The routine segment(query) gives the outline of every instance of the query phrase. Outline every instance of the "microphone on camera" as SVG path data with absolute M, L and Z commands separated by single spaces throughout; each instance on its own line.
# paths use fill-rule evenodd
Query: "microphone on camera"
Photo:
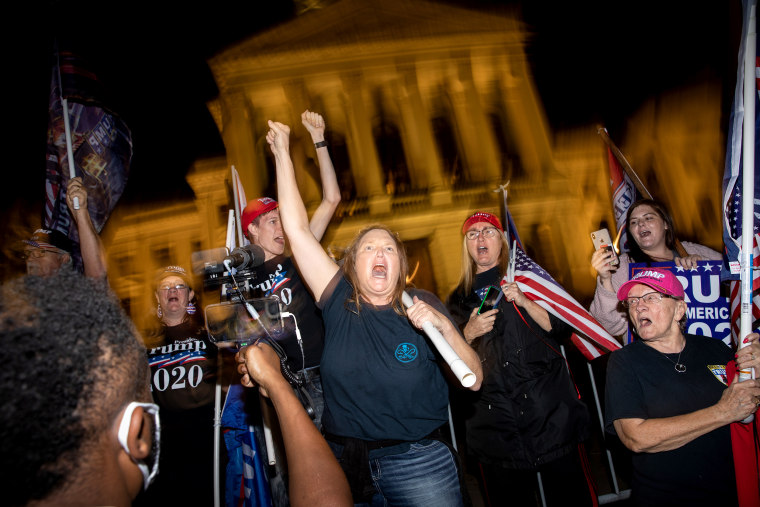
M 250 244 L 242 247 L 238 247 L 232 250 L 230 254 L 224 258 L 223 263 L 225 266 L 241 270 L 248 268 L 256 267 L 264 263 L 265 258 L 265 254 L 262 248 L 256 245 Z

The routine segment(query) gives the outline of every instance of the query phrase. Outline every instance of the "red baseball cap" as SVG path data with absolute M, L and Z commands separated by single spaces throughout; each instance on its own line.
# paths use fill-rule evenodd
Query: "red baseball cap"
M 492 214 L 485 212 L 480 212 L 476 212 L 466 219 L 463 225 L 462 231 L 463 235 L 469 228 L 472 225 L 479 222 L 485 222 L 491 224 L 502 232 L 503 232 L 503 228 L 499 219 L 499 218 Z
M 626 299 L 630 290 L 637 284 L 643 284 L 648 286 L 663 294 L 679 299 L 684 299 L 685 293 L 682 285 L 674 274 L 668 269 L 648 268 L 638 272 L 628 281 L 621 286 L 617 293 L 617 298 L 621 301 Z
M 275 209 L 278 207 L 277 201 L 268 197 L 262 197 L 250 201 L 242 212 L 241 223 L 243 232 L 246 233 L 248 225 L 249 225 L 259 216 Z

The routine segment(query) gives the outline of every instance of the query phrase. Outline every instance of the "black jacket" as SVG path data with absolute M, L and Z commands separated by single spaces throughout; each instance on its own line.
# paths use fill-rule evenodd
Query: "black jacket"
M 483 364 L 484 378 L 481 389 L 477 392 L 468 392 L 453 406 L 466 421 L 468 452 L 482 462 L 517 469 L 534 469 L 567 454 L 588 437 L 589 414 L 586 406 L 579 398 L 570 378 L 557 341 L 569 338 L 571 327 L 549 313 L 552 329 L 548 334 L 536 324 L 525 309 L 518 307 L 525 322 L 513 305 L 501 299 L 494 329 L 472 342 Z M 480 299 L 474 292 L 464 295 L 459 287 L 449 298 L 446 306 L 461 329 L 465 327 L 473 308 L 480 306 Z M 474 287 L 499 286 L 498 267 L 478 275 Z

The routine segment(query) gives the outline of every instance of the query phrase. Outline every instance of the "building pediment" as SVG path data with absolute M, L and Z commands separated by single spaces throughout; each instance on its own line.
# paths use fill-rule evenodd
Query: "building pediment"
M 431 1 L 385 0 L 339 0 L 321 8 L 310 10 L 295 18 L 254 36 L 221 52 L 208 61 L 221 89 L 236 75 L 247 74 L 255 70 L 264 75 L 268 69 L 280 71 L 285 67 L 322 64 L 350 59 L 365 59 L 390 54 L 397 56 L 406 52 L 418 54 L 422 51 L 454 50 L 493 44 L 521 44 L 525 32 L 522 22 L 515 17 L 503 11 L 491 14 Z

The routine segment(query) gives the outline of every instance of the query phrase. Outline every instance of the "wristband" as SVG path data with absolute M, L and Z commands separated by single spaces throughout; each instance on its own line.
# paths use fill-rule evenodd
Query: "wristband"
M 315 148 L 318 149 L 322 147 L 327 147 L 328 144 L 327 141 L 323 140 L 316 143 L 314 143 Z

